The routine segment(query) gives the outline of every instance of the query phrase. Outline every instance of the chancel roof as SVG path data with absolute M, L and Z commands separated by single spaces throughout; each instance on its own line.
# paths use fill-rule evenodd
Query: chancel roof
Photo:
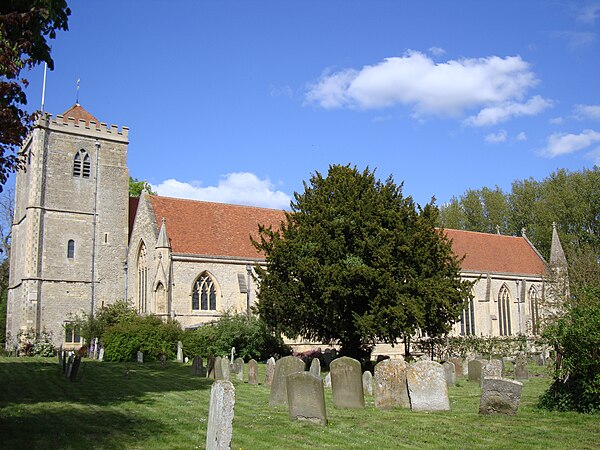
M 250 236 L 257 237 L 259 224 L 278 228 L 285 219 L 285 213 L 281 210 L 154 196 L 149 196 L 154 213 L 157 227 L 161 227 L 163 217 L 166 221 L 166 230 L 173 252 L 183 254 L 240 258 L 263 258 L 250 242 Z M 451 239 L 454 253 L 460 257 L 465 257 L 462 263 L 462 269 L 467 271 L 538 275 L 544 273 L 545 263 L 526 238 L 484 233 L 445 229 L 446 235 Z

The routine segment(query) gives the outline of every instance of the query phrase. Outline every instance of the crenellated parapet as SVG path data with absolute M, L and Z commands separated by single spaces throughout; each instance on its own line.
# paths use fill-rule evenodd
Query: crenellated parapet
M 65 117 L 60 114 L 55 115 L 45 114 L 37 120 L 36 125 L 53 130 L 79 135 L 84 135 L 87 137 L 110 140 L 121 142 L 128 143 L 128 136 L 129 128 L 126 126 L 119 127 L 114 124 L 108 125 L 103 122 L 98 123 L 92 120 L 88 121 L 81 119 L 77 120 L 72 117 Z

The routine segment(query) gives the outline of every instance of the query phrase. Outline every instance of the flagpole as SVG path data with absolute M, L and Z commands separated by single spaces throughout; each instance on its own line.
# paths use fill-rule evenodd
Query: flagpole
M 44 112 L 45 102 L 46 79 L 47 73 L 47 64 L 45 61 L 44 66 L 43 84 L 42 93 L 41 106 L 41 110 L 42 114 Z

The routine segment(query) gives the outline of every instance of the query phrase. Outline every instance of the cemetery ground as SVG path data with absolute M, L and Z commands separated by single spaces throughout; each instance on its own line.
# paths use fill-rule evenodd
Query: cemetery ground
M 71 382 L 63 376 L 55 358 L 18 358 L 0 357 L 0 449 L 184 449 L 205 448 L 211 380 L 193 375 L 191 365 L 170 362 L 162 369 L 160 363 L 112 363 L 84 360 L 78 381 Z M 449 389 L 451 411 L 428 413 L 402 409 L 386 410 L 375 409 L 372 397 L 366 397 L 366 409 L 334 409 L 330 390 L 326 388 L 327 428 L 302 421 L 289 421 L 287 407 L 270 407 L 268 388 L 234 381 L 236 394 L 232 449 L 313 449 L 480 448 L 600 448 L 600 416 L 574 413 L 547 412 L 536 407 L 538 397 L 549 385 L 550 380 L 544 367 L 530 366 L 531 380 L 525 381 L 518 416 L 483 416 L 478 414 L 481 389 L 478 383 L 469 383 L 465 377 L 458 377 L 458 385 Z M 264 380 L 264 365 L 259 365 L 259 381 Z

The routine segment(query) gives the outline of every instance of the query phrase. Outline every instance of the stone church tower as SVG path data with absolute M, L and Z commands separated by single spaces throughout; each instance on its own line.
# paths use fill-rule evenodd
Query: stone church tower
M 72 314 L 91 313 L 103 305 L 125 298 L 125 264 L 128 241 L 128 172 L 126 163 L 129 129 L 101 123 L 78 103 L 60 116 L 44 115 L 37 120 L 32 134 L 24 144 L 23 150 L 27 158 L 26 170 L 17 172 L 7 317 L 7 331 L 14 340 L 20 331 L 50 332 L 55 346 L 65 343 L 78 346 L 80 338 L 69 331 L 68 323 Z

